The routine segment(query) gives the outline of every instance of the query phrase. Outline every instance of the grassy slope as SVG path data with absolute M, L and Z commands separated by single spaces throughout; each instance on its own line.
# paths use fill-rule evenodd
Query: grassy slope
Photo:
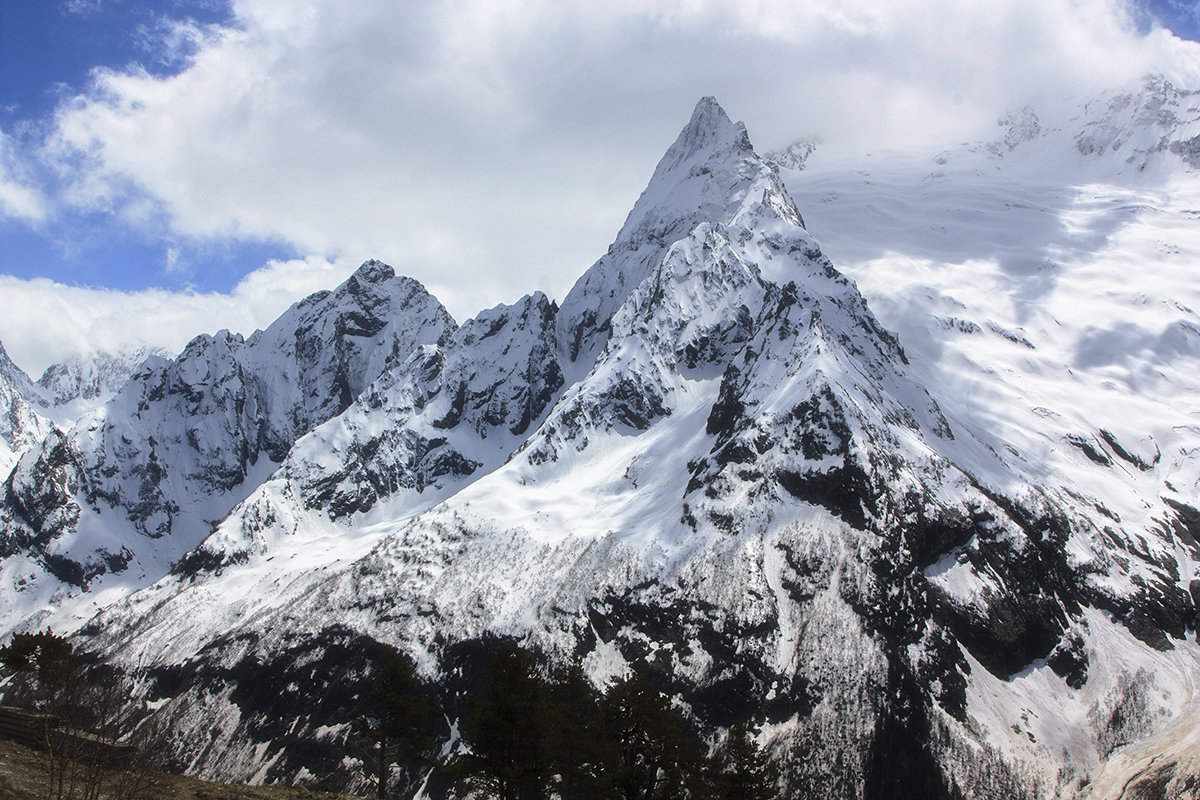
M 302 788 L 253 786 L 213 783 L 191 778 L 155 772 L 144 796 L 172 800 L 354 800 L 352 796 L 310 791 Z M 43 768 L 40 754 L 16 743 L 0 739 L 0 800 L 37 800 L 40 796 L 39 791 L 43 784 Z

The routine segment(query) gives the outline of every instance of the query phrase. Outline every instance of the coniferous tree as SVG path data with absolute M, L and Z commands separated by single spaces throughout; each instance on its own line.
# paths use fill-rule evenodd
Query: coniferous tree
M 609 767 L 615 760 L 617 752 L 607 728 L 601 693 L 592 685 L 579 662 L 574 660 L 559 676 L 552 690 L 551 755 L 557 778 L 555 789 L 561 800 L 601 800 L 610 796 L 613 787 Z
M 682 715 L 670 707 L 666 697 L 652 688 L 639 676 L 633 675 L 617 681 L 610 687 L 605 697 L 607 724 L 618 750 L 612 772 L 617 796 L 623 800 L 654 800 L 694 796 L 694 787 L 703 768 L 698 741 L 690 732 Z
M 714 796 L 718 800 L 773 800 L 777 795 L 777 773 L 764 752 L 755 742 L 746 726 L 739 723 L 732 727 L 720 760 L 720 771 L 714 778 L 715 788 Z
M 532 655 L 512 641 L 504 640 L 500 644 L 491 662 L 491 678 L 478 702 L 462 722 L 461 735 L 470 752 L 463 757 L 461 767 L 469 781 L 501 800 L 541 800 L 549 796 L 551 771 L 549 748 L 549 684 L 539 673 Z
M 420 679 L 412 657 L 386 645 L 381 655 L 372 665 L 370 696 L 373 712 L 355 721 L 352 729 L 374 747 L 377 797 L 385 799 L 392 763 L 398 747 L 403 749 L 402 755 L 406 761 L 420 763 L 428 757 L 428 752 L 436 740 L 436 723 L 440 712 L 432 692 Z
M 33 673 L 44 685 L 58 681 L 64 676 L 73 657 L 73 648 L 66 638 L 54 634 L 48 629 L 35 633 L 16 633 L 7 644 L 0 648 L 0 665 L 19 673 Z

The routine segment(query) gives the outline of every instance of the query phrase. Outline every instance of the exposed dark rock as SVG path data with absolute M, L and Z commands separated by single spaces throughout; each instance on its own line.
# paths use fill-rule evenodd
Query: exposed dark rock
M 1192 167 L 1200 168 L 1200 135 L 1188 139 L 1171 142 L 1168 147 L 1171 152 L 1179 156 Z
M 1081 436 L 1073 434 L 1068 434 L 1063 437 L 1067 442 L 1080 450 L 1092 461 L 1103 466 L 1111 466 L 1111 460 L 1101 452 L 1090 442 Z
M 1075 689 L 1080 689 L 1086 684 L 1089 662 L 1085 646 L 1080 636 L 1076 633 L 1072 633 L 1061 640 L 1047 659 L 1047 665 L 1070 686 Z
M 1174 533 L 1190 548 L 1194 556 L 1200 558 L 1200 512 L 1197 508 L 1169 497 L 1162 497 L 1163 501 L 1176 512 L 1177 518 L 1173 527 Z
M 453 428 L 459 424 L 466 405 L 466 398 L 467 387 L 465 382 L 459 382 L 449 409 L 444 416 L 432 422 L 433 427 L 440 429 L 448 429 Z
M 821 506 L 856 528 L 869 529 L 868 514 L 873 515 L 877 510 L 877 498 L 867 474 L 854 460 L 849 460 L 844 466 L 826 470 L 803 473 L 781 470 L 774 476 L 780 485 L 796 498 Z
M 1127 451 L 1120 443 L 1113 433 L 1101 428 L 1099 432 L 1101 437 L 1118 457 L 1135 466 L 1142 471 L 1148 471 L 1152 469 L 1154 465 L 1146 463 L 1142 458 Z M 1157 456 L 1155 460 L 1157 462 Z
M 636 375 L 631 374 L 623 377 L 597 399 L 603 407 L 612 409 L 613 419 L 635 430 L 647 430 L 654 420 L 672 413 L 658 389 Z
M 174 575 L 192 577 L 202 573 L 217 573 L 221 568 L 231 565 L 245 563 L 248 559 L 248 554 L 243 551 L 233 553 L 217 552 L 211 550 L 206 546 L 202 545 L 187 554 L 181 559 L 171 566 L 170 573 Z
M 61 554 L 51 553 L 44 556 L 44 561 L 47 571 L 56 578 L 66 584 L 85 588 L 88 576 L 84 565 Z
M 736 366 L 730 364 L 726 369 L 720 387 L 718 399 L 713 405 L 706 423 L 706 433 L 716 436 L 719 443 L 729 440 L 733 435 L 745 412 L 745 407 L 739 398 L 741 374 Z

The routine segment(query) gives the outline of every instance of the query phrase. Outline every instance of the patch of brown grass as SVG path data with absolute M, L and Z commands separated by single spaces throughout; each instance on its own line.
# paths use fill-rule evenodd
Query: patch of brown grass
M 163 800 L 356 800 L 353 796 L 311 791 L 305 788 L 214 783 L 193 778 L 162 773 L 155 773 L 150 776 L 145 795 Z M 0 800 L 38 800 L 45 783 L 44 763 L 39 753 L 16 743 L 0 739 Z

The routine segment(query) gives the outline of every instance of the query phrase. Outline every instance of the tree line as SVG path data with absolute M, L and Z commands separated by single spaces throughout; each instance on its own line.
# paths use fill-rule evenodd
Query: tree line
M 13 723 L 24 727 L 24 739 L 36 745 L 42 756 L 44 783 L 41 796 L 50 800 L 138 800 L 152 796 L 149 780 L 152 768 L 159 763 L 161 735 L 147 705 L 132 699 L 132 687 L 126 677 L 82 656 L 68 639 L 46 630 L 34 633 L 16 633 L 0 650 L 0 677 L 5 677 L 5 699 L 20 702 L 33 713 L 12 715 Z
M 766 755 L 745 726 L 736 726 L 714 747 L 667 697 L 635 673 L 616 680 L 602 691 L 593 686 L 578 661 L 558 671 L 542 670 L 535 655 L 511 640 L 502 640 L 491 657 L 486 684 L 458 709 L 458 741 L 444 747 L 435 732 L 444 713 L 434 688 L 421 680 L 413 659 L 388 647 L 371 667 L 370 712 L 355 723 L 354 730 L 374 748 L 373 770 L 378 798 L 386 797 L 392 763 L 420 765 L 440 772 L 466 793 L 501 800 L 645 800 L 703 798 L 717 800 L 765 800 L 778 796 L 777 777 Z
M 412 658 L 388 646 L 368 666 L 364 711 L 352 721 L 352 733 L 370 755 L 363 762 L 380 799 L 405 781 L 392 780 L 396 767 L 438 776 L 454 796 L 511 800 L 646 800 L 704 798 L 708 800 L 764 800 L 778 796 L 777 775 L 749 729 L 738 725 L 710 740 L 669 698 L 636 673 L 616 680 L 602 690 L 594 687 L 578 661 L 558 669 L 541 666 L 535 653 L 510 640 L 500 640 L 485 662 L 473 657 L 468 669 L 483 667 L 484 680 L 461 696 L 447 696 L 448 708 L 434 685 L 422 678 Z M 47 631 L 14 635 L 0 650 L 0 675 L 10 675 L 3 693 L 32 710 L 30 732 L 43 755 L 46 797 L 55 800 L 133 799 L 152 796 L 151 767 L 161 765 L 166 743 L 161 725 L 124 675 L 75 650 L 70 640 Z

